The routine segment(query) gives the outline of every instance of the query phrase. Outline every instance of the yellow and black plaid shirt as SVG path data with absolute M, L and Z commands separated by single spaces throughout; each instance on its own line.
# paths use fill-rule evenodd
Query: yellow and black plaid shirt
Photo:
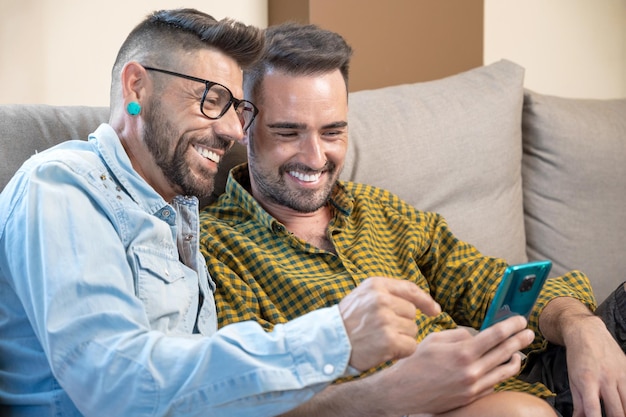
M 327 232 L 336 250 L 336 254 L 321 250 L 296 237 L 262 208 L 246 190 L 249 184 L 247 165 L 241 165 L 230 172 L 224 196 L 201 213 L 201 249 L 207 261 L 208 270 L 217 284 L 216 301 L 220 326 L 243 320 L 255 320 L 269 330 L 277 323 L 282 323 L 318 308 L 334 305 L 364 280 L 372 276 L 384 276 L 411 280 L 428 292 L 441 305 L 443 312 L 435 317 L 418 314 L 416 320 L 420 329 L 418 340 L 422 340 L 428 333 L 463 325 L 479 328 L 507 263 L 502 260 L 483 256 L 471 245 L 457 239 L 449 229 L 444 219 L 436 213 L 418 211 L 390 192 L 370 186 L 342 181 L 334 187 L 330 202 L 333 216 Z M 574 271 L 561 277 L 548 280 L 528 323 L 538 336 L 528 351 L 542 349 L 545 341 L 538 333 L 538 317 L 544 306 L 554 297 L 567 296 L 577 298 L 594 310 L 595 304 L 589 281 L 584 274 Z M 540 396 L 552 395 L 542 384 L 530 385 L 512 378 L 495 388 L 530 392 Z

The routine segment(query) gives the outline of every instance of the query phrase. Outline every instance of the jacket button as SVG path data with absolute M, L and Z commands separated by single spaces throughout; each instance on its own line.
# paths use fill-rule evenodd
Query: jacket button
M 326 364 L 323 369 L 323 373 L 327 375 L 331 375 L 334 372 L 335 368 L 332 364 Z

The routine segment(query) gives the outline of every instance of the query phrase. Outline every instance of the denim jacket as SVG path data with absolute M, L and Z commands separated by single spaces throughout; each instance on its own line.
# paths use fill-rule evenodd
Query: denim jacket
M 350 345 L 337 306 L 320 310 L 266 332 L 253 322 L 237 323 L 216 331 L 216 313 L 212 291 L 214 287 L 198 248 L 198 200 L 194 197 L 177 197 L 170 205 L 135 172 L 113 128 L 104 123 L 85 141 L 68 141 L 32 157 L 23 165 L 0 195 L 0 415 L 5 416 L 259 416 L 279 414 L 305 401 L 331 381 L 345 374 L 350 356 Z

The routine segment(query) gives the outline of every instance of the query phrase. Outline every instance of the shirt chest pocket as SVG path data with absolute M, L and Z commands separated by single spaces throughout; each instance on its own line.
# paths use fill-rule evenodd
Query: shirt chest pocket
M 149 249 L 135 248 L 134 253 L 136 264 L 136 278 L 135 285 L 136 294 L 143 303 L 152 328 L 156 330 L 167 332 L 176 331 L 187 331 L 194 326 L 190 316 L 193 305 L 197 309 L 198 281 L 197 274 L 167 254 L 157 253 Z

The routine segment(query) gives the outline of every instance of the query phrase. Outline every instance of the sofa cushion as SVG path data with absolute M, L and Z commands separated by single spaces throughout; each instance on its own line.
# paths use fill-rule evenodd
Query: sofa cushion
M 71 106 L 27 105 L 16 104 L 0 106 L 0 154 L 2 158 L 0 165 L 0 190 L 2 190 L 23 162 L 32 155 L 68 139 L 85 139 L 99 124 L 108 120 L 109 109 L 105 107 Z
M 609 100 L 570 99 L 543 95 L 527 90 L 525 97 L 523 120 L 523 170 L 528 256 L 533 259 L 546 258 L 553 260 L 553 274 L 559 274 L 572 269 L 580 269 L 590 277 L 598 301 L 602 300 L 626 278 L 626 261 L 624 239 L 626 235 L 626 99 Z
M 460 238 L 474 244 L 485 254 L 504 258 L 511 263 L 526 262 L 521 175 L 521 118 L 523 99 L 523 68 L 509 61 L 505 60 L 439 80 L 351 93 L 349 99 L 349 150 L 342 178 L 375 185 L 391 190 L 418 209 L 440 212 L 447 219 L 452 231 Z

